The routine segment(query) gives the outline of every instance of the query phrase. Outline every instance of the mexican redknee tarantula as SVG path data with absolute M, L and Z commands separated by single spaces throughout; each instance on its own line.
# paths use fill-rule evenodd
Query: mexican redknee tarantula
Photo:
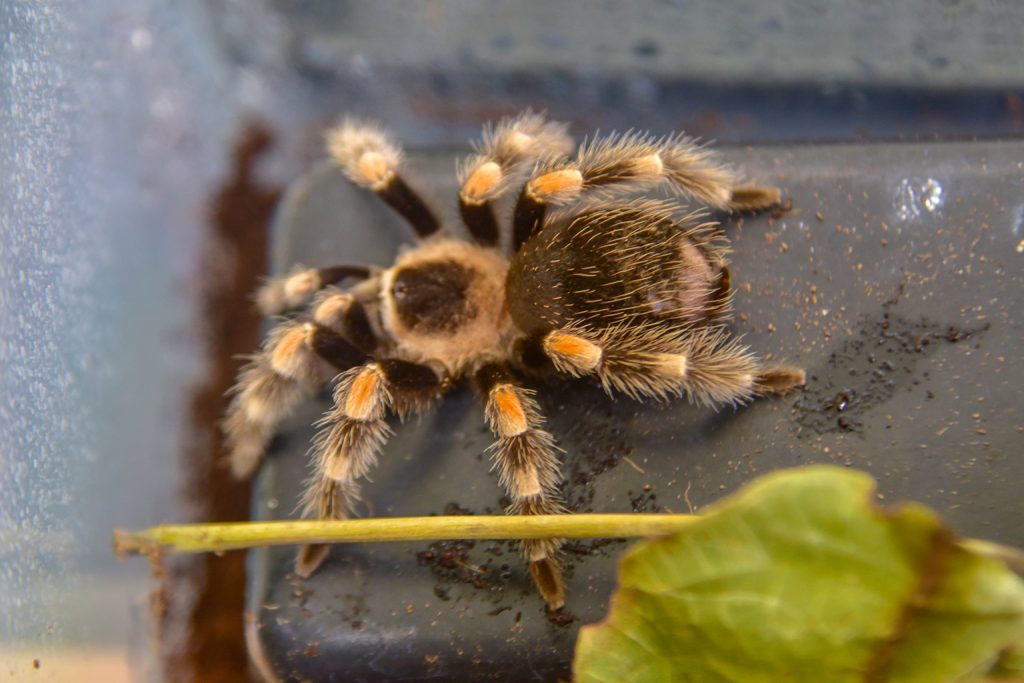
M 559 459 L 532 392 L 520 383 L 519 372 L 548 371 L 597 379 L 609 393 L 621 392 L 636 400 L 685 395 L 693 402 L 714 407 L 746 402 L 759 395 L 784 392 L 804 383 L 804 372 L 793 367 L 767 367 L 728 333 L 730 290 L 726 242 L 716 224 L 670 200 L 642 196 L 656 189 L 720 210 L 761 209 L 778 203 L 778 189 L 739 184 L 735 175 L 708 150 L 686 137 L 659 138 L 633 133 L 593 138 L 575 153 L 565 126 L 530 112 L 487 129 L 476 151 L 459 169 L 459 207 L 470 241 L 453 237 L 401 175 L 402 152 L 393 140 L 375 126 L 348 119 L 327 134 L 328 153 L 354 183 L 375 193 L 408 221 L 420 240 L 386 269 L 348 265 L 298 270 L 263 287 L 257 298 L 264 313 L 276 314 L 307 305 L 303 313 L 278 325 L 240 376 L 224 423 L 234 471 L 244 477 L 256 469 L 278 424 L 307 396 L 336 374 L 333 408 L 322 417 L 312 451 L 313 469 L 303 500 L 305 515 L 325 519 L 347 519 L 359 498 L 359 479 L 368 473 L 391 430 L 384 419 L 390 410 L 402 417 L 427 409 L 461 378 L 471 377 L 486 406 L 486 419 L 497 440 L 491 454 L 511 502 L 509 514 L 561 514 Z M 554 540 L 527 540 L 521 543 L 536 585 L 552 610 L 564 604 L 564 593 Z M 307 577 L 326 556 L 326 545 L 301 548 L 296 572 Z M 510 238 L 501 239 L 498 200 L 517 187 Z

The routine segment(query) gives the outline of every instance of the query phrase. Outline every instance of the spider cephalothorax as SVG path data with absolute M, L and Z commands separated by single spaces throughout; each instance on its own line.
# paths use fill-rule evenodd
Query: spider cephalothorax
M 504 357 L 513 332 L 504 301 L 505 281 L 508 261 L 494 250 L 448 238 L 436 238 L 400 255 L 394 267 L 385 271 L 381 279 L 381 322 L 387 336 L 393 340 L 403 358 L 425 363 L 438 362 L 451 374 L 463 373 L 476 359 L 489 356 L 497 358 Z
M 302 399 L 335 376 L 334 407 L 323 417 L 313 448 L 313 470 L 303 502 L 307 516 L 348 518 L 359 495 L 359 479 L 369 471 L 390 431 L 384 417 L 390 410 L 402 416 L 426 409 L 458 379 L 470 376 L 485 402 L 485 416 L 497 440 L 492 453 L 514 514 L 563 513 L 559 495 L 559 466 L 553 437 L 545 430 L 532 392 L 521 385 L 517 372 L 551 372 L 596 378 L 607 390 L 639 399 L 685 395 L 695 402 L 715 407 L 746 402 L 759 394 L 782 393 L 803 383 L 803 371 L 786 366 L 767 367 L 727 333 L 730 293 L 725 240 L 717 225 L 673 200 L 646 199 L 642 194 L 662 187 L 679 196 L 721 210 L 760 209 L 777 203 L 776 189 L 744 185 L 706 149 L 681 136 L 660 139 L 634 134 L 593 139 L 570 158 L 572 145 L 564 126 L 528 113 L 487 130 L 477 152 L 460 169 L 459 209 L 471 240 L 454 239 L 399 174 L 402 153 L 389 137 L 372 126 L 347 120 L 328 134 L 328 151 L 353 182 L 376 193 L 410 222 L 421 241 L 401 252 L 391 267 L 336 266 L 298 270 L 263 287 L 258 298 L 265 313 L 301 312 L 274 328 L 263 348 L 242 371 L 224 424 L 234 469 L 241 477 L 250 474 L 260 462 L 276 426 Z M 522 545 L 537 586 L 552 609 L 560 607 L 565 598 L 553 540 L 527 540 Z M 520 188 L 513 210 L 509 249 L 503 248 L 495 204 L 515 186 Z M 326 547 L 306 546 L 299 554 L 296 571 L 307 576 L 322 561 Z

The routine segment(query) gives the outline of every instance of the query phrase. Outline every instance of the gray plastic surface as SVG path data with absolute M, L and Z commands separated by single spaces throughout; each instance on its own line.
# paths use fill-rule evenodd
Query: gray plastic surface
M 541 405 L 565 454 L 566 498 L 575 511 L 697 510 L 768 470 L 826 461 L 869 471 L 879 479 L 881 503 L 912 499 L 934 506 L 962 534 L 1024 545 L 1022 479 L 1021 372 L 1015 354 L 1020 344 L 1024 248 L 1024 143 L 979 144 L 885 145 L 733 150 L 727 155 L 758 180 L 779 184 L 794 206 L 788 213 L 726 220 L 734 249 L 735 329 L 753 349 L 806 367 L 810 381 L 802 393 L 717 413 L 678 401 L 660 406 L 607 397 L 587 381 L 553 381 L 538 386 Z M 549 619 L 520 558 L 508 543 L 336 545 L 327 563 L 306 582 L 292 575 L 293 548 L 264 549 L 251 553 L 250 644 L 265 673 L 281 680 L 548 680 L 567 675 L 577 628 L 604 616 L 623 542 L 570 543 L 567 556 L 567 624 Z M 396 427 L 364 495 L 376 516 L 443 514 L 450 503 L 476 514 L 500 512 L 502 493 L 483 453 L 491 442 L 478 401 L 467 388 L 453 392 L 435 413 Z M 279 273 L 295 262 L 313 265 L 364 261 L 387 265 L 407 231 L 376 199 L 351 188 L 337 171 L 321 166 L 296 184 L 279 218 L 274 260 Z M 329 406 L 324 395 L 287 424 L 259 479 L 260 519 L 290 517 L 305 474 L 311 423 Z M 414 158 L 423 178 L 437 179 L 436 195 L 450 215 L 454 199 L 451 155 Z

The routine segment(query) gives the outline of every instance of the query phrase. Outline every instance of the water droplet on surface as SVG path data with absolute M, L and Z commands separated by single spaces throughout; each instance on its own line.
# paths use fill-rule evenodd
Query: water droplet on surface
M 920 218 L 926 213 L 934 213 L 944 205 L 944 190 L 940 182 L 932 178 L 902 178 L 898 184 L 893 199 L 893 205 L 896 211 L 896 218 L 901 221 L 908 221 Z
M 944 202 L 943 197 L 943 189 L 941 185 L 933 179 L 929 178 L 921 188 L 921 194 L 922 202 L 926 210 L 933 212 L 939 209 Z

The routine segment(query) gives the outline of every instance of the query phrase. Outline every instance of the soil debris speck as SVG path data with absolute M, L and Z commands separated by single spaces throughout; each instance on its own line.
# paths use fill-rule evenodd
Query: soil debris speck
M 554 611 L 548 611 L 547 614 L 548 621 L 553 625 L 559 628 L 565 628 L 571 625 L 576 619 L 575 615 L 564 608 Z
M 795 406 L 797 414 L 796 422 L 810 433 L 819 434 L 830 432 L 862 432 L 865 427 L 864 419 L 870 409 L 890 399 L 901 386 L 920 384 L 921 379 L 915 370 L 922 357 L 937 350 L 940 346 L 937 342 L 955 343 L 987 331 L 988 323 L 971 328 L 930 322 L 924 319 L 912 321 L 887 312 L 878 320 L 867 319 L 862 323 L 860 334 L 849 340 L 829 356 L 825 370 L 811 375 L 808 385 Z M 927 379 L 928 372 L 920 374 Z

